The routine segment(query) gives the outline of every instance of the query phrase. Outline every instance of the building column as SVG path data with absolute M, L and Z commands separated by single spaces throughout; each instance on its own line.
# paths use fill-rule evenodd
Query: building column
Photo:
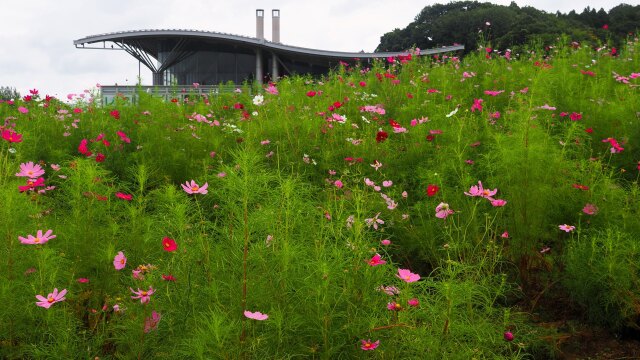
M 263 71 L 263 65 L 262 50 L 260 49 L 256 49 L 256 64 L 255 79 L 258 85 L 262 86 L 263 82 L 263 76 L 264 78 Z
M 272 81 L 277 81 L 279 77 L 278 57 L 277 56 L 275 53 L 272 53 L 272 69 L 271 73 L 272 77 Z
M 165 72 L 161 71 L 159 72 L 154 72 L 153 75 L 152 84 L 161 86 L 164 85 L 163 77 L 164 73 Z

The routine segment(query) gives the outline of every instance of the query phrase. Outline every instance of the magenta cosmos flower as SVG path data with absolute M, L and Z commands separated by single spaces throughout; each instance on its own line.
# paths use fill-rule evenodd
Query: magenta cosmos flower
M 409 283 L 418 281 L 421 278 L 419 274 L 412 273 L 410 270 L 406 269 L 398 269 L 398 273 L 396 276 L 406 282 Z
M 268 315 L 260 312 L 251 312 L 247 310 L 244 311 L 244 316 L 250 319 L 252 319 L 262 321 L 268 319 Z
M 114 257 L 113 264 L 115 269 L 118 270 L 122 270 L 126 265 L 127 259 L 122 251 L 119 251 L 117 255 Z
M 30 234 L 25 238 L 21 236 L 18 237 L 18 238 L 22 244 L 43 244 L 54 238 L 56 238 L 56 235 L 52 235 L 52 230 L 50 229 L 43 234 L 42 230 L 38 230 L 36 235 L 34 238 L 34 236 Z
M 368 262 L 369 265 L 372 266 L 382 265 L 386 263 L 386 261 L 381 259 L 381 255 L 379 254 L 375 254 Z
M 36 179 L 41 176 L 45 174 L 45 170 L 42 169 L 41 166 L 32 162 L 25 163 L 20 163 L 20 172 L 15 174 L 15 176 L 22 177 L 26 177 L 30 179 Z
M 150 296 L 154 293 L 154 289 L 150 286 L 148 290 L 142 290 L 139 288 L 135 291 L 131 288 L 130 287 L 131 292 L 133 292 L 135 296 L 131 296 L 132 299 L 140 299 L 141 303 L 144 304 L 150 301 Z
M 65 300 L 65 296 L 67 292 L 67 289 L 64 289 L 61 291 L 59 293 L 57 288 L 55 288 L 52 293 L 48 294 L 46 298 L 40 295 L 36 295 L 36 298 L 39 300 L 36 305 L 47 309 L 55 303 L 60 302 Z
M 367 351 L 371 350 L 375 350 L 379 345 L 380 340 L 373 342 L 369 339 L 366 340 L 362 339 L 361 342 L 361 349 Z
M 207 194 L 208 183 L 206 183 L 200 187 L 193 179 L 190 183 L 188 180 L 185 184 L 181 184 L 185 192 L 189 194 Z

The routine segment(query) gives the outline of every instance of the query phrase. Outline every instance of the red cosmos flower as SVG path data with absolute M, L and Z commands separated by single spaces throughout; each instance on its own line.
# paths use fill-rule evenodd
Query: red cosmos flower
M 377 132 L 376 137 L 376 142 L 380 143 L 385 141 L 388 137 L 388 133 L 382 130 L 381 130 Z
M 585 129 L 585 132 L 590 133 L 594 132 L 593 131 L 593 129 L 592 128 L 589 128 Z
M 49 103 L 52 99 L 53 99 L 55 98 L 48 95 L 46 95 L 45 98 L 45 102 Z
M 20 134 L 11 130 L 6 130 L 6 129 L 2 131 L 2 138 L 7 141 L 11 143 L 16 142 L 22 142 L 22 134 Z
M 105 157 L 106 158 L 104 154 L 100 153 L 99 152 L 96 156 L 95 161 L 100 163 L 105 161 Z
M 115 120 L 119 120 L 120 118 L 120 114 L 118 110 L 113 110 L 110 112 L 110 116 L 112 116 Z
M 78 147 L 78 151 L 82 154 L 88 157 L 89 156 L 93 153 L 92 152 L 88 150 L 87 143 L 88 145 L 88 140 L 86 139 L 82 139 Z
M 392 119 L 391 120 L 390 118 L 389 123 L 392 127 L 397 128 L 401 127 L 401 125 L 399 123 Z
M 240 109 L 244 109 L 244 105 L 241 103 L 235 103 L 233 107 L 238 110 Z
M 23 101 L 26 102 L 30 102 L 32 100 L 32 96 L 30 95 L 26 95 L 23 97 Z
M 333 105 L 334 109 L 338 109 L 343 106 L 343 103 L 339 102 L 341 101 L 337 101 L 333 103 Z
M 162 274 L 162 279 L 165 281 L 170 281 L 175 282 L 176 280 L 176 278 L 171 274 L 168 275 Z
M 580 113 L 572 112 L 569 116 L 572 121 L 577 121 L 582 119 L 582 114 Z
M 604 24 L 602 27 L 602 29 L 607 30 L 608 30 L 609 27 L 608 24 Z
M 41 177 L 36 180 L 28 179 L 26 185 L 24 186 L 18 186 L 18 188 L 20 192 L 24 192 L 30 190 L 35 190 L 36 187 L 44 187 L 45 185 L 44 178 Z
M 437 185 L 431 184 L 430 183 L 427 187 L 426 192 L 427 196 L 432 197 L 436 195 L 440 189 Z
M 312 97 L 316 96 L 317 92 L 312 90 L 310 92 L 309 90 L 306 94 L 306 96 L 311 97 Z
M 173 103 L 178 103 L 179 100 L 176 98 L 172 98 L 171 101 Z
M 435 136 L 431 134 L 430 134 L 426 136 L 426 140 L 431 142 L 432 141 L 435 139 Z
M 39 91 L 36 89 L 33 89 L 29 90 L 30 94 L 34 95 L 34 96 L 39 94 Z
M 164 237 L 162 241 L 162 244 L 165 251 L 172 252 L 177 250 L 177 243 L 172 239 L 168 237 Z
M 572 183 L 572 187 L 577 189 L 585 191 L 589 190 L 589 188 L 588 186 L 574 183 L 573 185 Z

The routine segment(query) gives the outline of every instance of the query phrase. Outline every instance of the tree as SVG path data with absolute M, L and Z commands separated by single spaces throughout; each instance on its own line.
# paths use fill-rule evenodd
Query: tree
M 6 100 L 19 99 L 21 96 L 19 92 L 17 92 L 15 88 L 2 86 L 1 88 L 0 86 L 0 100 Z

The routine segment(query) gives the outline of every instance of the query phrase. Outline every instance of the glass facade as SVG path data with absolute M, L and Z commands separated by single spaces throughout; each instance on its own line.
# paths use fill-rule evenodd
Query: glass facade
M 251 80 L 255 77 L 256 61 L 256 56 L 251 54 L 202 50 L 199 50 L 184 60 L 170 67 L 163 72 L 163 85 L 182 85 L 196 83 L 203 85 L 216 85 L 226 83 L 230 81 L 236 84 L 240 84 L 246 80 Z M 159 62 L 162 63 L 169 55 L 171 51 L 159 52 Z

